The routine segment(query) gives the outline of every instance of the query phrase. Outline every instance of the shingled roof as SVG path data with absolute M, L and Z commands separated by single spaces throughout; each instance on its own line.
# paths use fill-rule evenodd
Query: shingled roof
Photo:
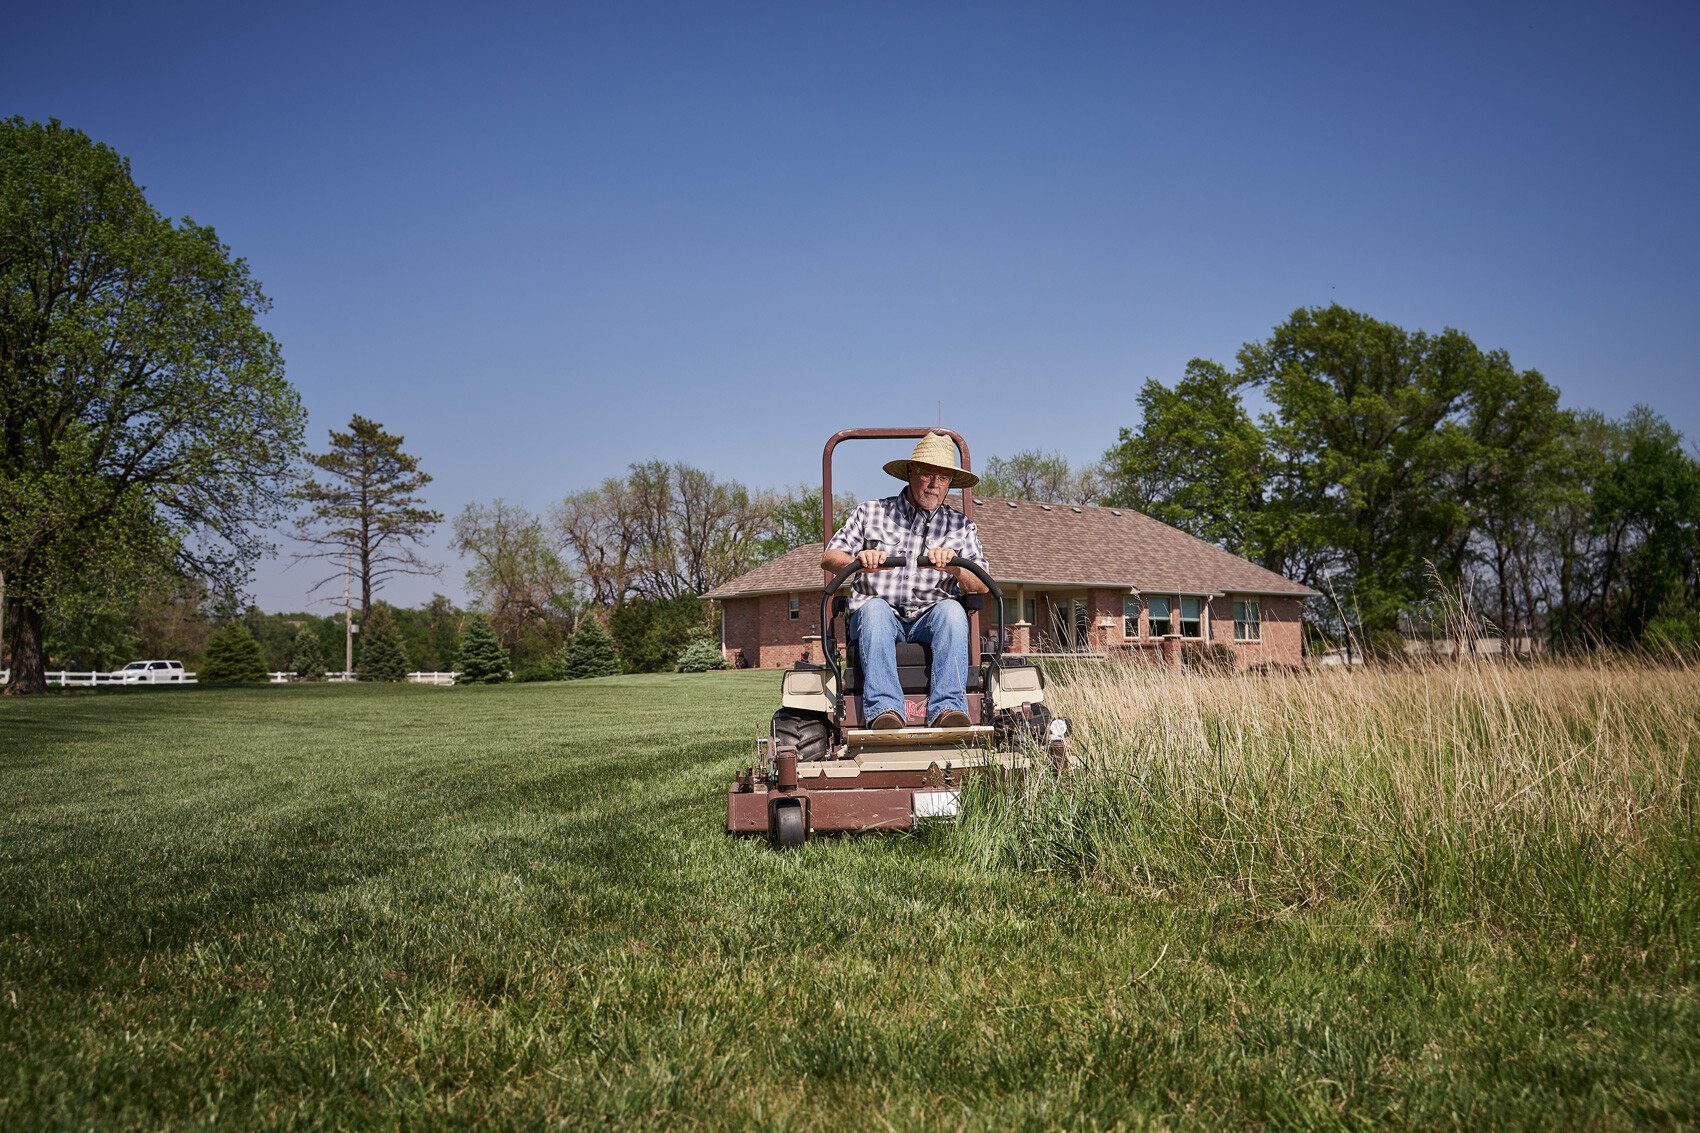
M 975 520 L 995 578 L 1004 587 L 1017 584 L 1074 587 L 1096 586 L 1162 594 L 1234 593 L 1310 597 L 1317 592 L 1134 510 L 1078 505 L 975 498 Z M 709 592 L 708 598 L 721 599 L 768 593 L 819 590 L 823 583 L 819 563 L 823 545 L 816 543 L 795 549 Z

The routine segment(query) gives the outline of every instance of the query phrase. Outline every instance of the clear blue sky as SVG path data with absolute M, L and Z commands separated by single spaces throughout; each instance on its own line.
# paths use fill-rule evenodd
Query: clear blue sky
M 158 208 L 212 224 L 265 284 L 290 377 L 309 405 L 313 448 L 357 411 L 401 433 L 435 478 L 429 500 L 446 513 L 500 496 L 536 509 L 644 458 L 680 459 L 757 487 L 816 480 L 822 439 L 843 426 L 944 422 L 967 435 L 978 458 L 1034 447 L 1093 460 L 1136 418 L 1135 393 L 1146 377 L 1173 380 L 1192 356 L 1224 361 L 1300 307 L 1337 301 L 1412 330 L 1454 327 L 1548 376 L 1570 405 L 1618 415 L 1643 401 L 1700 439 L 1700 383 L 1692 343 L 1700 318 L 1700 9 L 1692 4 L 1366 4 L 1293 1 L 1261 4 L 132 4 L 12 5 L 0 41 L 0 114 L 59 119 L 124 152 Z M 265 609 L 302 609 L 308 568 L 271 564 L 255 578 Z M 442 579 L 394 583 L 385 596 L 409 604 L 437 589 L 462 598 L 462 565 L 438 547 Z

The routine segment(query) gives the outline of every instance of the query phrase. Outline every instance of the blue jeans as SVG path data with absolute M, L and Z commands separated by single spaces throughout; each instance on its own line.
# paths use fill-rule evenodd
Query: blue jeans
M 927 712 L 929 723 L 945 710 L 967 711 L 965 689 L 968 671 L 969 621 L 963 606 L 953 599 L 939 602 L 914 619 L 905 621 L 882 599 L 875 597 L 867 600 L 851 614 L 849 632 L 857 644 L 862 674 L 864 720 L 870 722 L 886 710 L 905 716 L 904 699 L 897 673 L 896 642 L 922 643 L 931 645 L 930 691 Z

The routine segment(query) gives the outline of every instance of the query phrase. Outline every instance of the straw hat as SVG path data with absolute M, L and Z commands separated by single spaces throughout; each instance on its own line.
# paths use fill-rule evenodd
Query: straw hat
M 916 446 L 910 458 L 890 461 L 883 466 L 885 472 L 898 479 L 908 481 L 910 463 L 917 463 L 953 473 L 951 487 L 956 488 L 973 487 L 980 477 L 958 466 L 955 446 L 950 438 L 942 434 L 929 432 Z

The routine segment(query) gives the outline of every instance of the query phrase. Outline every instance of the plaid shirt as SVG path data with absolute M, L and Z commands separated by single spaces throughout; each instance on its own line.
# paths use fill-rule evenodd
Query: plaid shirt
M 906 493 L 860 504 L 827 546 L 854 555 L 865 548 L 876 547 L 891 556 L 912 560 L 934 547 L 949 547 L 991 573 L 974 524 L 956 509 L 944 504 L 929 514 L 912 505 Z M 881 597 L 906 621 L 919 616 L 938 602 L 958 596 L 959 587 L 953 574 L 928 567 L 906 567 L 859 572 L 852 578 L 849 608 L 854 611 L 871 597 Z

